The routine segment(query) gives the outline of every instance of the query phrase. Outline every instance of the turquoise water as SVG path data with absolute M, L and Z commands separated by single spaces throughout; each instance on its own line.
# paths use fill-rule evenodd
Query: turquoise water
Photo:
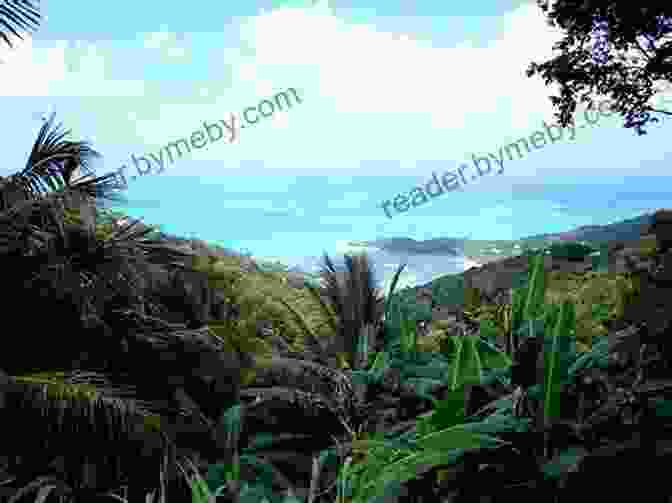
M 404 213 L 387 218 L 378 203 L 429 179 L 431 175 L 423 177 L 323 177 L 311 176 L 254 178 L 235 176 L 204 178 L 168 176 L 150 176 L 132 183 L 125 195 L 133 205 L 125 209 L 131 216 L 143 218 L 146 223 L 160 224 L 166 232 L 202 239 L 238 250 L 246 250 L 257 256 L 282 257 L 319 256 L 324 252 L 339 253 L 346 248 L 346 241 L 396 237 L 408 237 L 418 240 L 440 237 L 468 237 L 474 239 L 516 239 L 538 233 L 565 231 L 583 225 L 598 225 L 636 216 L 656 208 L 669 206 L 671 192 L 661 190 L 670 186 L 668 177 L 645 177 L 595 184 L 586 179 L 572 184 L 549 181 L 542 186 L 519 187 L 506 192 L 465 190 L 445 194 Z
M 430 178 L 432 173 L 424 177 L 345 177 L 287 176 L 249 177 L 235 176 L 204 178 L 169 176 L 149 176 L 133 182 L 125 194 L 132 205 L 125 210 L 132 216 L 142 218 L 145 223 L 159 224 L 166 233 L 201 239 L 263 259 L 278 261 L 307 272 L 318 272 L 325 251 L 338 263 L 346 251 L 369 251 L 377 279 L 386 290 L 397 266 L 405 262 L 407 266 L 401 277 L 400 287 L 425 284 L 442 275 L 461 272 L 471 265 L 469 261 L 455 256 L 394 254 L 376 249 L 355 248 L 348 246 L 348 241 L 371 241 L 379 238 L 408 237 L 418 240 L 442 237 L 513 240 L 535 234 L 567 231 L 582 225 L 602 225 L 647 213 L 657 208 L 669 206 L 671 193 L 661 190 L 670 185 L 667 177 L 649 177 L 613 179 L 611 183 L 583 178 L 577 183 L 547 178 L 545 185 L 517 185 L 506 191 L 465 190 L 445 194 L 395 217 L 388 219 L 377 204 Z

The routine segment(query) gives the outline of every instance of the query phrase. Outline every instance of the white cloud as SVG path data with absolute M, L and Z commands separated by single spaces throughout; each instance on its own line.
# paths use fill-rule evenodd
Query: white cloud
M 143 96 L 145 87 L 143 80 L 113 80 L 106 73 L 105 58 L 94 44 L 87 44 L 77 41 L 74 47 L 68 47 L 68 42 L 61 40 L 54 41 L 48 47 L 35 47 L 32 37 L 25 37 L 25 41 L 15 44 L 14 50 L 3 45 L 0 49 L 0 59 L 3 63 L 3 78 L 0 84 L 0 95 L 5 96 L 43 97 L 47 96 L 54 97 L 70 96 L 75 97 L 89 96 L 94 97 L 119 96 Z
M 160 27 L 161 31 L 145 33 L 142 36 L 143 49 L 149 50 L 158 51 L 161 59 L 165 62 L 188 62 L 191 52 L 185 44 L 184 39 L 184 33 L 166 31 L 165 24 Z
M 268 94 L 268 83 L 272 82 L 275 90 L 291 85 L 314 91 L 297 112 L 288 113 L 283 127 L 291 127 L 286 135 L 279 136 L 276 121 L 264 121 L 234 155 L 258 155 L 259 145 L 273 153 L 274 158 L 318 158 L 329 152 L 329 158 L 368 159 L 452 159 L 461 162 L 470 151 L 488 151 L 539 128 L 543 120 L 554 121 L 554 110 L 548 97 L 556 92 L 557 86 L 546 87 L 541 77 L 529 78 L 524 73 L 532 61 L 541 62 L 551 58 L 553 45 L 562 33 L 549 27 L 543 14 L 536 4 L 529 3 L 504 16 L 499 35 L 484 48 L 467 41 L 455 47 L 439 47 L 413 38 L 380 31 L 371 26 L 350 23 L 334 16 L 325 5 L 312 9 L 284 8 L 250 19 L 241 27 L 241 38 L 253 49 L 254 57 L 239 54 L 235 59 L 242 64 L 238 84 L 256 82 L 258 95 Z M 535 163 L 517 164 L 517 174 L 535 174 Z M 622 126 L 622 118 L 609 119 L 616 128 Z M 334 148 L 335 137 L 337 142 L 346 148 Z
M 550 31 L 536 5 L 526 5 L 507 16 L 502 35 L 486 49 L 475 47 L 467 41 L 457 47 L 436 47 L 426 42 L 379 31 L 370 26 L 350 23 L 334 16 L 325 5 L 313 9 L 283 8 L 249 19 L 241 28 L 241 39 L 253 49 L 254 57 L 237 54 L 239 84 L 255 82 L 258 95 L 266 95 L 283 87 L 282 83 L 316 90 L 301 106 L 302 119 L 287 116 L 287 122 L 279 125 L 266 120 L 255 134 L 254 144 L 270 141 L 275 156 L 304 154 L 313 158 L 333 144 L 335 136 L 349 148 L 336 150 L 335 156 L 362 159 L 407 158 L 451 158 L 439 135 L 459 135 L 456 143 L 465 148 L 481 147 L 489 138 L 496 144 L 513 127 L 530 127 L 530 116 L 552 116 L 547 89 L 542 83 L 525 77 L 524 70 L 531 60 L 546 57 L 557 36 Z M 280 125 L 290 127 L 295 143 L 272 142 Z M 241 143 L 240 155 L 245 157 L 248 148 Z M 536 44 L 528 43 L 532 35 Z
M 265 170 L 285 165 L 311 171 L 328 166 L 361 174 L 390 174 L 390 163 L 359 164 L 362 159 L 393 159 L 400 162 L 391 174 L 417 172 L 420 182 L 431 173 L 415 166 L 416 159 L 444 159 L 459 163 L 468 159 L 471 152 L 495 152 L 500 146 L 540 128 L 542 121 L 554 119 L 549 97 L 556 89 L 545 86 L 542 79 L 524 76 L 530 62 L 548 60 L 560 35 L 549 27 L 536 3 L 528 3 L 504 16 L 499 31 L 484 48 L 482 41 L 466 40 L 453 47 L 440 47 L 408 35 L 383 32 L 375 27 L 335 17 L 325 1 L 309 8 L 281 8 L 244 20 L 236 48 L 213 49 L 220 59 L 213 59 L 211 64 L 233 69 L 227 82 L 199 78 L 194 66 L 193 92 L 189 95 L 190 82 L 183 84 L 188 93 L 177 102 L 148 79 L 155 75 L 138 75 L 136 80 L 115 80 L 108 58 L 125 58 L 127 53 L 76 40 L 71 48 L 63 41 L 54 41 L 49 48 L 34 48 L 30 38 L 13 49 L 0 48 L 4 74 L 9 76 L 0 85 L 3 96 L 64 96 L 101 97 L 100 107 L 83 106 L 76 114 L 96 114 L 97 135 L 116 147 L 123 144 L 122 162 L 128 162 L 129 147 L 138 155 L 153 151 L 200 128 L 203 121 L 226 119 L 290 86 L 299 90 L 304 102 L 238 133 L 235 145 L 212 145 L 190 154 L 190 159 L 227 161 L 209 168 L 218 174 L 245 159 L 265 159 Z M 158 31 L 139 36 L 137 58 L 159 58 L 165 70 L 184 72 L 191 54 L 203 49 L 197 36 L 187 40 L 162 26 Z M 534 175 L 540 163 L 519 161 L 514 169 L 504 168 L 508 176 Z M 185 174 L 178 163 L 162 176 Z M 106 97 L 137 98 L 124 103 Z M 145 146 L 128 146 L 132 140 L 141 141 Z M 222 26 L 229 38 L 233 25 Z M 623 125 L 620 117 L 613 120 L 615 127 Z M 338 205 L 353 202 L 346 198 Z M 486 179 L 479 182 L 486 189 Z
M 148 49 L 160 49 L 172 40 L 171 33 L 164 31 L 158 32 L 151 32 L 144 34 L 144 47 Z

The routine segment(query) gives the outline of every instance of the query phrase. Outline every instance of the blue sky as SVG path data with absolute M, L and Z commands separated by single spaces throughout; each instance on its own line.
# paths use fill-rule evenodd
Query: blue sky
M 43 22 L 38 31 L 15 49 L 0 48 L 3 73 L 0 97 L 5 122 L 3 175 L 22 169 L 45 113 L 53 111 L 75 139 L 87 139 L 104 157 L 97 165 L 99 174 L 115 170 L 135 156 L 159 151 L 164 145 L 200 129 L 202 121 L 219 121 L 287 88 L 296 88 L 303 102 L 245 129 L 233 143 L 216 142 L 179 159 L 161 174 L 139 178 L 128 185 L 129 213 L 168 231 L 246 249 L 260 256 L 289 257 L 347 250 L 347 241 L 404 236 L 420 239 L 469 236 L 476 239 L 509 239 L 632 217 L 669 200 L 667 171 L 672 160 L 668 121 L 652 126 L 644 138 L 622 127 L 622 117 L 603 118 L 595 127 L 579 130 L 574 141 L 562 141 L 505 164 L 503 174 L 485 176 L 460 189 L 389 219 L 379 204 L 469 160 L 472 154 L 485 155 L 554 121 L 549 97 L 556 89 L 524 74 L 529 62 L 548 60 L 560 35 L 548 27 L 535 1 L 481 0 L 477 2 L 383 1 L 367 3 L 344 1 L 253 1 L 198 4 L 117 1 L 95 3 L 73 0 L 66 3 L 42 1 Z

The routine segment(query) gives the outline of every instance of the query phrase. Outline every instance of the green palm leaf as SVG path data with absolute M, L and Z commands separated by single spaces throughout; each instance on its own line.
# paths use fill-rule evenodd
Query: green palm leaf
M 375 278 L 373 268 L 366 254 L 353 256 L 345 255 L 345 270 L 337 270 L 326 252 L 323 257 L 325 263 L 321 272 L 324 285 L 323 291 L 338 317 L 338 337 L 348 358 L 348 364 L 354 368 L 357 353 L 360 348 L 360 337 L 362 329 L 366 326 L 377 327 L 383 315 L 382 302 L 375 284 Z
M 338 322 L 336 314 L 330 304 L 327 302 L 325 300 L 321 294 L 319 288 L 316 287 L 307 282 L 306 283 L 306 287 L 308 291 L 312 297 L 317 303 L 320 307 L 329 326 L 335 335 L 338 331 Z
M 140 469 L 134 464 L 131 472 L 118 464 L 119 471 L 113 471 L 113 480 L 120 480 L 124 473 L 135 483 L 156 480 L 156 475 L 171 443 L 161 429 L 162 421 L 151 402 L 134 399 L 135 392 L 132 388 L 112 385 L 105 375 L 96 373 L 45 372 L 31 375 L 11 376 L 4 375 L 0 403 L 3 408 L 0 423 L 0 440 L 5 455 L 35 456 L 47 463 L 55 457 L 64 456 L 68 476 L 72 478 L 67 484 L 76 484 L 83 477 L 82 487 L 91 484 L 82 462 L 87 460 L 97 466 L 108 466 L 109 460 L 130 461 L 144 447 L 153 446 L 157 448 L 152 455 L 144 454 L 145 460 Z
M 16 29 L 24 31 L 35 29 L 39 26 L 39 17 L 40 19 L 39 8 L 35 2 L 27 0 L 5 0 L 0 7 L 0 36 L 10 47 L 13 47 L 10 40 L 7 35 L 7 30 L 15 36 L 22 40 L 22 36 Z
M 324 360 L 326 360 L 328 356 L 324 350 L 316 334 L 310 326 L 303 314 L 286 300 L 282 297 L 270 294 L 272 296 L 279 302 L 291 313 L 298 325 L 302 330 L 307 339 L 311 342 L 312 347 L 318 351 L 320 357 Z
M 123 188 L 114 173 L 95 178 L 91 163 L 102 155 L 89 146 L 88 142 L 75 142 L 63 139 L 70 134 L 70 130 L 61 132 L 61 124 L 53 125 L 54 113 L 42 126 L 23 170 L 5 180 L 5 186 L 0 189 L 0 193 L 10 191 L 23 194 L 23 199 L 33 199 L 46 194 L 48 190 L 68 195 L 63 191 L 66 187 L 87 197 L 96 197 L 113 201 L 121 201 L 116 191 Z M 3 209 L 14 203 L 3 197 L 4 202 Z M 73 180 L 73 175 L 79 170 L 83 176 Z

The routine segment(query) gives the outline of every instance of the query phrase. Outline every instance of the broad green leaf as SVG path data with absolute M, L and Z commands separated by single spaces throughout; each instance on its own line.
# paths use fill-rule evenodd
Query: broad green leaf
M 415 325 L 414 321 L 405 315 L 402 317 L 401 336 L 402 346 L 402 350 L 405 355 L 410 356 L 414 355 L 416 351 L 416 343 L 417 337 Z
M 509 396 L 504 396 L 504 397 L 497 399 L 482 407 L 477 413 L 481 411 L 489 410 L 493 410 L 495 415 L 496 413 L 511 412 L 513 409 L 513 398 Z
M 570 301 L 565 301 L 562 305 L 552 336 L 552 346 L 549 350 L 545 347 L 544 354 L 544 424 L 549 427 L 551 419 L 559 417 L 560 412 L 560 382 L 566 378 L 566 358 L 569 352 L 570 333 L 575 320 L 574 304 Z
M 370 481 L 362 480 L 357 488 L 352 503 L 368 503 L 378 495 L 382 495 L 391 484 L 399 484 L 415 478 L 435 466 L 444 465 L 451 465 L 455 463 L 463 453 L 458 450 L 441 452 L 431 451 L 425 452 L 419 455 L 409 456 L 387 466 L 383 471 L 381 475 Z
M 465 408 L 464 387 L 448 392 L 445 399 L 437 401 L 436 407 L 428 419 L 433 431 L 437 431 L 463 423 L 465 418 Z
M 430 364 L 420 365 L 409 363 L 401 367 L 402 374 L 402 378 L 416 377 L 427 378 L 438 380 L 444 380 L 446 372 L 450 365 L 446 363 L 436 364 Z
M 529 320 L 534 320 L 541 316 L 544 303 L 544 299 L 546 286 L 544 264 L 544 256 L 540 254 L 529 258 L 530 268 L 530 280 L 527 291 L 527 297 L 525 301 L 525 306 L 523 310 L 523 318 Z
M 482 338 L 487 339 L 495 340 L 499 334 L 497 328 L 495 324 L 492 320 L 488 319 L 480 319 L 479 322 L 479 334 Z
M 482 338 L 479 338 L 478 345 L 482 363 L 484 367 L 493 368 L 504 368 L 512 365 L 512 361 L 507 354 L 501 351 L 490 342 Z
M 564 479 L 569 472 L 575 470 L 580 461 L 589 453 L 584 447 L 578 446 L 570 446 L 560 452 L 542 466 L 542 471 L 544 474 L 545 478 L 557 480 Z
M 543 306 L 543 315 L 545 322 L 544 326 L 550 333 L 552 330 L 555 326 L 560 314 L 560 307 L 556 304 L 547 304 Z
M 510 366 L 506 367 L 489 369 L 485 372 L 484 378 L 481 384 L 489 386 L 495 385 L 498 383 L 508 387 L 511 385 L 511 367 Z
M 466 383 L 480 383 L 483 378 L 483 370 L 481 361 L 477 347 L 479 338 L 476 334 L 471 336 L 459 337 L 453 336 L 456 349 L 455 358 L 451 363 L 451 367 L 449 371 L 449 379 L 450 389 L 454 390 Z
M 230 448 L 236 446 L 232 442 L 236 442 L 240 435 L 242 428 L 242 408 L 240 404 L 231 407 L 223 413 L 220 419 L 220 425 L 223 427 L 227 434 L 227 444 Z
M 476 449 L 488 447 L 494 447 L 511 444 L 510 443 L 485 433 L 481 432 L 482 426 L 477 423 L 470 423 L 457 425 L 438 431 L 417 439 L 415 443 L 418 448 L 429 450 Z
M 366 366 L 369 357 L 370 343 L 371 332 L 373 327 L 367 324 L 368 325 L 363 326 L 357 338 L 356 355 L 353 355 L 353 361 L 357 362 L 356 369 L 360 366 Z
M 389 319 L 391 312 L 392 300 L 394 296 L 394 292 L 396 288 L 400 275 L 407 264 L 403 264 L 396 270 L 392 280 L 388 294 L 386 299 L 384 312 L 385 314 L 385 319 Z
M 388 353 L 384 351 L 378 352 L 374 361 L 371 367 L 371 371 L 383 371 L 389 368 L 389 357 Z
M 658 418 L 663 419 L 667 422 L 672 416 L 672 400 L 667 399 L 656 399 L 653 404 L 653 408 L 655 417 Z
M 442 386 L 445 384 L 445 380 L 427 378 L 415 377 L 409 377 L 404 379 L 405 384 L 409 385 L 414 391 L 416 395 L 423 396 L 431 396 L 430 393 L 432 390 Z
M 528 287 L 513 290 L 512 301 L 511 323 L 511 327 L 512 331 L 516 331 L 519 328 L 523 318 L 523 314 Z
M 417 445 L 425 450 L 421 452 L 410 454 L 395 462 L 385 466 L 378 477 L 364 481 L 358 489 L 357 496 L 353 499 L 353 503 L 368 501 L 363 498 L 382 493 L 387 485 L 394 481 L 404 482 L 413 479 L 437 465 L 453 465 L 463 453 L 464 450 L 498 446 L 511 444 L 495 437 L 475 431 L 473 424 L 462 424 L 426 435 L 417 440 Z

